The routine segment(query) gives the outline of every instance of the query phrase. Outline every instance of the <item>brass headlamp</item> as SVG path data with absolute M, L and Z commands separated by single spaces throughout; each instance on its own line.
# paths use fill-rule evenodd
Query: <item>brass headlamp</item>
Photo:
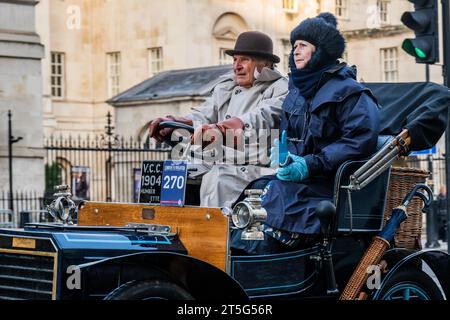
M 236 204 L 231 214 L 232 221 L 235 227 L 241 229 L 245 229 L 242 233 L 242 240 L 264 240 L 264 234 L 261 230 L 260 227 L 267 218 L 267 212 L 261 205 L 261 200 L 260 195 L 262 194 L 262 190 L 258 189 L 250 189 L 245 191 L 246 198 L 242 201 Z

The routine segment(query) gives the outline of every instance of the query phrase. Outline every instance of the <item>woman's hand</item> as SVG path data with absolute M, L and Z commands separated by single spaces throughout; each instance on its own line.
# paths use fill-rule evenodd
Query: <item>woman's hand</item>
M 299 156 L 289 153 L 285 162 L 289 164 L 277 169 L 277 173 L 276 175 L 278 179 L 285 181 L 300 182 L 305 179 L 309 176 L 308 168 L 305 160 L 303 157 Z
M 279 165 L 279 164 L 283 165 L 287 159 L 288 152 L 287 149 L 287 135 L 286 130 L 283 130 L 282 133 L 281 138 L 281 142 L 277 139 L 274 140 L 274 147 L 271 147 L 270 154 L 270 158 L 271 162 L 270 165 L 271 167 L 275 167 Z

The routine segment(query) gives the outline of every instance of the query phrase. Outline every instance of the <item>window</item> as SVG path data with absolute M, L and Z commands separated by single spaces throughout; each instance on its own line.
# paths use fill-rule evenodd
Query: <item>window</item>
M 150 77 L 155 75 L 163 70 L 163 54 L 162 47 L 154 47 L 156 48 L 152 48 L 148 49 L 148 65 L 149 71 L 148 69 L 149 75 Z
M 389 19 L 388 12 L 388 6 L 390 1 L 384 0 L 378 0 L 377 3 L 377 8 L 379 16 L 380 22 L 382 22 L 387 23 Z
M 65 53 L 52 52 L 51 55 L 51 93 L 52 97 L 59 98 L 64 98 L 65 94 Z
M 219 64 L 222 65 L 229 64 L 233 64 L 233 57 L 226 54 L 225 51 L 230 50 L 225 48 L 220 48 L 219 57 Z
M 398 51 L 396 47 L 391 48 L 385 48 L 380 50 L 381 56 L 382 81 L 387 82 L 394 82 L 398 81 Z
M 347 0 L 336 0 L 336 16 L 340 18 L 347 18 Z
M 110 53 L 107 53 L 107 65 L 108 87 L 108 96 L 111 97 L 117 95 L 120 91 L 120 78 L 121 60 L 121 56 L 120 52 L 114 52 Z
M 283 0 L 283 10 L 287 13 L 298 13 L 298 0 Z

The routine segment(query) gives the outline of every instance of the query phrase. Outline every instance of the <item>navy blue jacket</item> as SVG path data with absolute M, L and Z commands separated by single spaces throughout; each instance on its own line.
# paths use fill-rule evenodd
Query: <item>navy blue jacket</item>
M 283 113 L 281 121 L 281 130 L 287 130 L 290 152 L 305 157 L 309 172 L 309 178 L 299 183 L 282 181 L 273 177 L 262 204 L 268 213 L 267 224 L 276 228 L 293 232 L 310 234 L 319 232 L 320 224 L 314 213 L 318 203 L 323 200 L 332 200 L 335 173 L 339 166 L 347 160 L 367 157 L 375 152 L 379 128 L 379 112 L 377 103 L 370 90 L 355 80 L 356 76 L 355 70 L 345 64 L 340 64 L 325 72 L 318 84 L 316 93 L 310 101 L 306 101 L 300 94 L 299 90 L 290 82 L 289 92 L 283 104 Z

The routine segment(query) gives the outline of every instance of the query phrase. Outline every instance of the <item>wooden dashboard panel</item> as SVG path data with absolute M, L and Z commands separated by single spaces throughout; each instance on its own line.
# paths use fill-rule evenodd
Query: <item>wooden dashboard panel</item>
M 141 223 L 167 225 L 171 227 L 173 232 L 178 231 L 179 237 L 191 256 L 209 263 L 225 271 L 226 266 L 228 227 L 228 219 L 221 212 L 219 208 L 183 207 L 175 207 L 155 206 L 142 204 L 126 203 L 92 202 L 87 201 L 81 205 L 78 212 L 78 225 L 83 226 L 93 225 L 96 226 L 123 226 L 129 223 Z

